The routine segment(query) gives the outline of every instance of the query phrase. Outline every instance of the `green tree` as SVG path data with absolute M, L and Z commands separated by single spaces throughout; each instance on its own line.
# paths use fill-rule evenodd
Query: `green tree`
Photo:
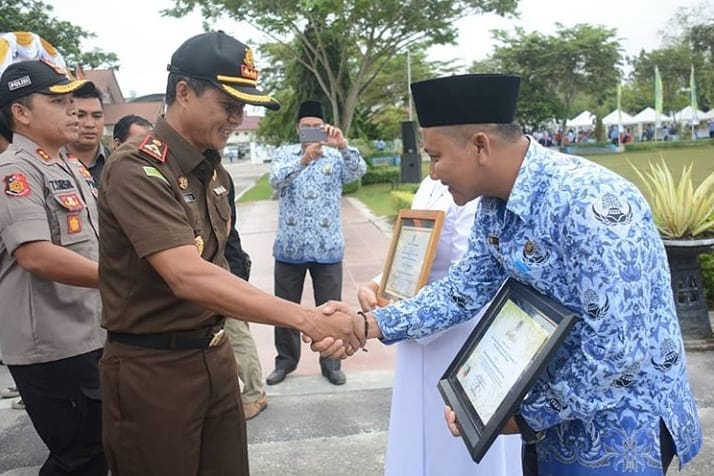
M 662 80 L 663 112 L 668 114 L 672 111 L 677 111 L 689 104 L 689 94 L 685 89 L 689 87 L 690 71 L 692 60 L 692 51 L 683 41 L 677 44 L 647 52 L 642 50 L 637 57 L 630 60 L 633 69 L 631 75 L 632 88 L 641 94 L 646 105 L 654 107 L 654 67 L 658 66 Z
M 225 15 L 241 21 L 247 21 L 270 35 L 278 42 L 312 74 L 314 80 L 326 96 L 333 121 L 345 131 L 349 131 L 361 95 L 390 59 L 412 44 L 425 41 L 429 45 L 453 43 L 456 37 L 455 21 L 460 17 L 487 12 L 494 12 L 501 15 L 514 14 L 519 0 L 382 0 L 377 4 L 368 0 L 276 0 L 268 2 L 261 0 L 174 0 L 174 7 L 163 12 L 168 15 L 180 17 L 199 7 L 204 18 L 212 19 Z M 341 46 L 337 59 L 332 57 L 330 37 L 333 31 Z
M 60 20 L 52 15 L 53 9 L 52 5 L 45 3 L 40 0 L 0 0 L 0 32 L 27 31 L 37 34 L 49 42 L 60 52 L 68 67 L 79 66 L 91 68 L 103 67 L 118 69 L 118 58 L 116 54 L 100 50 L 95 48 L 90 51 L 83 50 L 80 44 L 82 40 L 97 36 L 67 21 Z
M 276 94 L 281 102 L 281 109 L 268 115 L 261 120 L 259 135 L 268 142 L 276 144 L 293 141 L 295 137 L 295 118 L 299 103 L 304 100 L 311 99 L 329 103 L 324 93 L 312 78 L 312 73 L 293 57 L 285 54 L 283 44 L 273 43 L 261 47 L 269 65 L 263 72 L 268 79 L 264 85 L 267 89 Z M 407 78 L 407 54 L 399 54 L 388 61 L 376 77 L 364 90 L 359 99 L 352 123 L 351 136 L 374 140 L 381 138 L 389 140 L 400 136 L 400 122 L 408 119 L 409 88 Z M 451 62 L 427 60 L 424 46 L 415 45 L 410 55 L 411 79 L 415 81 L 453 72 L 454 68 Z
M 594 107 L 601 107 L 614 95 L 620 72 L 619 67 L 622 62 L 622 49 L 614 29 L 584 24 L 568 27 L 558 24 L 556 34 L 546 35 L 539 32 L 526 32 L 520 28 L 513 34 L 503 31 L 494 31 L 494 38 L 500 43 L 487 61 L 479 63 L 476 67 L 488 65 L 501 72 L 521 75 L 521 89 L 518 114 L 520 121 L 527 125 L 536 127 L 555 118 L 565 123 L 566 119 L 577 113 L 574 106 L 580 97 L 587 96 Z

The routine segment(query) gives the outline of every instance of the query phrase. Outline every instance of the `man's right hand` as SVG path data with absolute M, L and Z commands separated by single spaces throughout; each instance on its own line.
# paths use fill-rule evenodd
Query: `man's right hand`
M 305 146 L 304 150 L 303 155 L 300 160 L 303 165 L 307 165 L 316 160 L 322 157 L 323 153 L 321 143 L 310 143 Z
M 327 314 L 317 309 L 314 311 L 316 316 L 312 322 L 311 330 L 303 332 L 311 342 L 325 342 L 325 349 L 329 349 L 329 357 L 334 358 L 344 358 L 352 355 L 360 348 L 366 344 L 363 325 L 358 325 L 363 321 L 360 317 L 346 307 L 333 313 Z

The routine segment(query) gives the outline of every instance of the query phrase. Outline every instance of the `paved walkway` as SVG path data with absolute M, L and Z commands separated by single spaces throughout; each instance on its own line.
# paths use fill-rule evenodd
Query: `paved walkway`
M 280 385 L 267 387 L 269 407 L 263 414 L 248 423 L 251 471 L 254 476 L 289 476 L 382 475 L 395 348 L 371 340 L 368 353 L 361 353 L 343 363 L 348 379 L 344 386 L 337 387 L 330 384 L 320 375 L 317 356 L 306 347 L 299 368 Z M 342 209 L 347 251 L 344 262 L 343 299 L 357 307 L 356 286 L 380 272 L 389 243 L 390 226 L 371 217 L 359 202 L 344 198 Z M 34 476 L 47 453 L 24 412 L 9 409 L 10 400 L 0 400 L 0 476 Z M 277 217 L 277 201 L 266 201 L 238 205 L 238 224 L 244 245 L 253 258 L 252 283 L 267 292 L 273 293 L 272 246 Z M 714 476 L 714 351 L 688 353 L 689 369 L 705 431 L 705 445 L 699 457 L 682 474 L 686 476 Z M 272 326 L 251 325 L 266 376 L 272 369 L 274 354 Z M 238 195 L 267 170 L 267 166 L 239 163 L 226 166 L 235 179 Z M 7 369 L 0 366 L 0 388 L 11 382 Z M 303 301 L 307 306 L 314 303 L 308 278 Z M 446 467 L 442 475 L 450 474 Z M 670 474 L 680 474 L 671 469 Z

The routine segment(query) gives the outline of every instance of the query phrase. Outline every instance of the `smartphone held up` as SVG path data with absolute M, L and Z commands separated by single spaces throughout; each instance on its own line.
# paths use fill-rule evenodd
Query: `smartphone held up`
M 299 142 L 304 144 L 307 143 L 318 143 L 327 142 L 328 136 L 327 131 L 322 127 L 300 127 L 299 130 Z

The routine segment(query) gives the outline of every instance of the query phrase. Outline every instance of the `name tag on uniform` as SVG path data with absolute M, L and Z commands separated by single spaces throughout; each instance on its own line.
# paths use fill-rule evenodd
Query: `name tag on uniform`
M 195 197 L 193 193 L 188 192 L 183 194 L 183 198 L 186 203 L 191 203 L 195 201 Z
M 228 192 L 226 188 L 222 186 L 219 186 L 213 189 L 213 190 L 216 195 L 221 195 Z

